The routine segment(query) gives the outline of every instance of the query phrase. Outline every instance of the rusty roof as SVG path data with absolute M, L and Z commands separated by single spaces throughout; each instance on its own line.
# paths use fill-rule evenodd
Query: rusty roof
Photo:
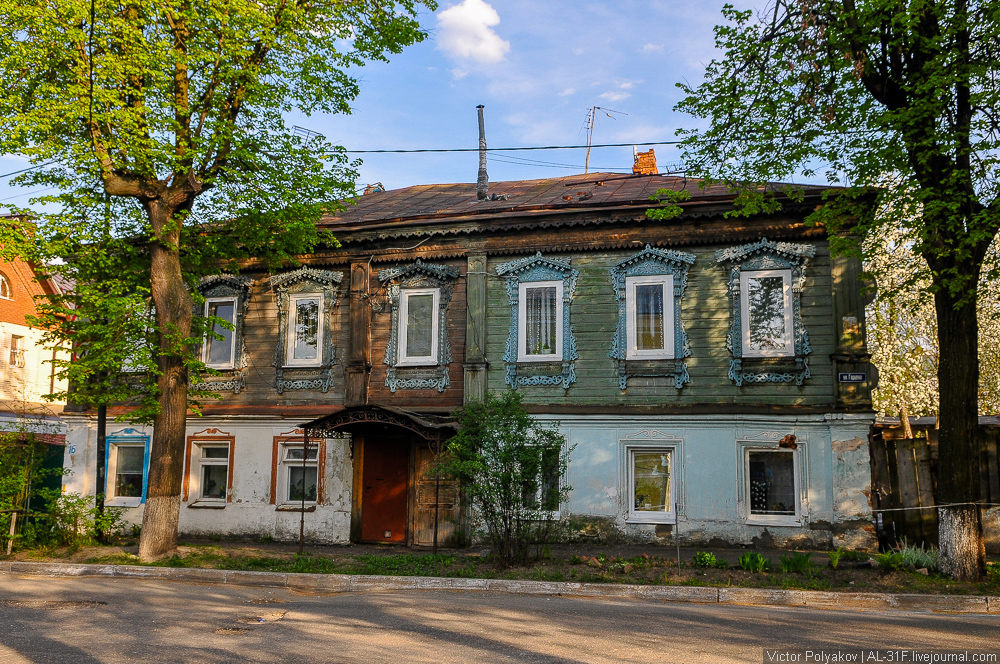
M 494 219 L 535 214 L 569 213 L 628 208 L 633 208 L 641 215 L 652 204 L 650 199 L 658 189 L 687 190 L 691 199 L 682 205 L 686 208 L 708 203 L 722 203 L 734 198 L 725 185 L 715 184 L 702 189 L 699 180 L 685 177 L 658 175 L 632 175 L 609 173 L 591 173 L 554 178 L 497 182 L 490 183 L 490 200 L 478 201 L 476 195 L 476 183 L 465 183 L 418 185 L 360 196 L 350 202 L 346 209 L 324 218 L 319 225 L 332 229 L 363 226 L 394 221 L 407 223 L 454 218 L 487 216 Z M 831 187 L 800 184 L 805 192 L 818 193 Z

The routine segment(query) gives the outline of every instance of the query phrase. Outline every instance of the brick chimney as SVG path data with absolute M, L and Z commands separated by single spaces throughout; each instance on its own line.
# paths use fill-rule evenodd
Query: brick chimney
M 634 157 L 633 174 L 650 175 L 657 175 L 658 173 L 654 150 L 652 148 L 647 152 L 637 152 Z

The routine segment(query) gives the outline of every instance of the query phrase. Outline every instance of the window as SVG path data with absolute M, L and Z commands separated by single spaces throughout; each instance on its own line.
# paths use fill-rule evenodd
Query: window
M 234 329 L 230 329 L 217 322 L 213 326 L 212 331 L 215 335 L 208 335 L 205 342 L 202 360 L 208 366 L 214 368 L 230 368 L 234 367 L 235 345 L 235 321 L 237 298 L 208 298 L 205 303 L 205 316 L 215 317 L 226 321 Z M 218 334 L 222 339 L 213 337 Z
M 435 288 L 427 289 L 401 289 L 400 302 L 398 341 L 399 345 L 397 366 L 438 365 L 438 351 L 440 318 L 438 314 L 440 304 L 440 289 Z
M 287 444 L 283 446 L 282 471 L 283 481 L 282 502 L 293 503 L 300 503 L 304 500 L 308 503 L 316 503 L 318 495 L 318 480 L 319 476 L 318 467 L 319 450 L 317 444 L 311 442 L 303 461 L 304 446 L 300 444 Z
M 563 300 L 563 281 L 546 281 L 542 282 L 528 282 L 519 284 L 518 362 L 547 361 L 561 362 L 563 358 L 562 344 Z
M 318 293 L 289 295 L 290 316 L 288 321 L 286 365 L 314 366 L 322 364 L 323 327 L 320 323 L 323 315 L 323 295 Z
M 5 274 L 0 273 L 0 299 L 13 299 L 12 289 L 10 283 L 8 279 Z
M 190 491 L 194 498 L 194 502 L 215 503 L 222 505 L 230 498 L 231 478 L 230 474 L 231 468 L 231 446 L 227 443 L 195 443 L 190 448 L 192 471 L 189 476 L 189 480 L 193 485 Z
M 112 497 L 143 497 L 143 476 L 145 456 L 144 446 L 138 445 L 115 445 L 114 459 L 113 486 Z
M 786 356 L 795 354 L 792 330 L 791 291 L 791 270 L 765 270 L 740 273 L 741 293 L 743 349 L 744 356 L 751 357 Z
M 640 523 L 676 523 L 673 461 L 675 456 L 675 448 L 644 448 L 628 448 L 628 521 Z
M 674 355 L 673 290 L 673 275 L 659 275 L 658 276 L 626 277 L 627 343 L 626 359 L 672 359 Z
M 560 460 L 561 448 L 543 448 L 537 461 L 538 475 L 534 477 L 525 478 L 521 490 L 521 498 L 523 509 L 541 512 L 542 519 L 560 519 Z
M 747 449 L 746 454 L 745 477 L 746 493 L 745 498 L 748 509 L 748 521 L 759 523 L 797 523 L 801 513 L 796 451 L 779 449 Z
M 11 335 L 9 364 L 13 367 L 24 367 L 25 365 L 24 349 L 23 344 L 23 336 Z

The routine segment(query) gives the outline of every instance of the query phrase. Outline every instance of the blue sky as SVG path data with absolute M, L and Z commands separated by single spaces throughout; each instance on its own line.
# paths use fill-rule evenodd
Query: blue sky
M 443 0 L 435 13 L 424 10 L 420 18 L 430 38 L 384 63 L 371 64 L 357 71 L 362 88 L 351 115 L 289 115 L 289 122 L 323 134 L 331 141 L 352 150 L 478 147 L 476 104 L 484 104 L 489 147 L 584 144 L 586 140 L 584 125 L 588 109 L 596 105 L 622 112 L 612 119 L 599 113 L 593 138 L 595 144 L 672 140 L 677 128 L 694 126 L 694 119 L 671 111 L 680 96 L 677 81 L 700 82 L 706 64 L 715 55 L 713 26 L 720 22 L 724 0 L 689 1 Z M 389 189 L 416 184 L 475 181 L 478 165 L 476 153 L 364 155 L 358 185 L 381 181 Z M 507 152 L 489 160 L 491 181 L 550 177 L 583 172 L 584 150 Z M 631 147 L 593 150 L 590 170 L 630 169 L 632 161 Z M 10 189 L 5 178 L 0 181 L 0 206 L 25 203 L 29 197 L 23 189 Z M 0 175 L 28 165 L 16 157 L 0 157 Z M 666 145 L 655 149 L 660 166 L 678 160 L 676 151 Z M 549 165 L 527 163 L 523 159 L 543 161 Z

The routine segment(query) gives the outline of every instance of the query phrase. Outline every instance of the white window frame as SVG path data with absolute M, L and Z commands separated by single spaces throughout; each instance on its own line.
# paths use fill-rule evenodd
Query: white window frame
M 782 357 L 795 355 L 795 334 L 793 326 L 791 275 L 791 269 L 779 269 L 775 270 L 740 271 L 740 298 L 742 349 L 742 357 Z M 783 279 L 783 292 L 785 335 L 785 346 L 780 349 L 757 351 L 750 350 L 750 332 L 749 313 L 748 280 L 754 278 L 780 277 Z
M 190 493 L 193 497 L 192 503 L 217 505 L 224 506 L 230 500 L 230 487 L 232 480 L 230 473 L 232 468 L 231 464 L 232 446 L 229 442 L 221 441 L 206 441 L 204 442 L 193 442 L 192 447 L 193 465 L 196 469 L 191 478 L 193 486 Z M 226 485 L 225 497 L 221 498 L 208 497 L 204 495 L 203 478 L 204 467 L 210 465 L 223 465 L 226 469 Z M 224 459 L 213 458 L 209 459 L 205 458 L 204 451 L 209 448 L 225 448 L 228 452 Z
M 674 328 L 673 275 L 651 275 L 627 277 L 625 282 L 626 290 L 626 337 L 627 341 L 626 360 L 665 359 L 674 359 Z M 663 335 L 664 347 L 660 349 L 637 349 L 636 306 L 636 289 L 637 285 L 660 285 L 663 292 L 663 306 L 664 310 L 663 321 L 664 331 Z
M 677 524 L 677 493 L 678 460 L 680 452 L 679 445 L 645 444 L 647 445 L 629 445 L 625 446 L 626 474 L 626 494 L 627 506 L 626 523 Z M 635 486 L 635 467 L 634 458 L 636 453 L 670 453 L 669 479 L 671 504 L 668 512 L 658 512 L 636 511 L 634 494 Z
M 136 507 L 142 504 L 143 485 L 145 477 L 140 482 L 140 496 L 119 496 L 115 493 L 117 482 L 117 472 L 118 452 L 119 448 L 131 447 L 140 449 L 143 454 L 143 469 L 145 469 L 147 461 L 145 457 L 147 445 L 143 442 L 120 442 L 108 441 L 107 465 L 105 479 L 105 491 L 106 499 L 105 504 L 109 506 L 130 507 Z
M 439 364 L 440 309 L 441 288 L 415 288 L 400 290 L 397 343 L 397 359 L 396 366 L 435 366 Z M 409 298 L 416 295 L 433 295 L 431 335 L 431 352 L 429 356 L 408 357 L 407 352 L 406 335 L 407 331 Z
M 517 336 L 518 350 L 517 362 L 563 362 L 563 292 L 564 284 L 562 280 L 553 280 L 551 281 L 519 282 L 518 331 Z M 556 326 L 556 341 L 554 353 L 543 355 L 527 354 L 526 349 L 527 340 L 526 333 L 526 293 L 528 289 L 542 288 L 555 287 L 556 291 L 556 310 L 555 314 Z
M 294 293 L 288 295 L 288 317 L 286 333 L 286 349 L 285 366 L 321 366 L 324 359 L 324 326 L 325 304 L 322 292 L 310 292 L 306 293 Z M 310 299 L 318 299 L 319 303 L 318 312 L 317 339 L 317 357 L 313 359 L 294 359 L 295 339 L 295 328 L 297 316 L 297 301 Z
M 287 441 L 279 443 L 279 470 L 277 478 L 276 497 L 275 502 L 278 507 L 303 504 L 301 500 L 289 500 L 288 495 L 290 484 L 290 474 L 293 467 L 299 468 L 303 466 L 302 459 L 288 460 L 289 451 L 295 449 L 303 449 L 305 444 L 301 441 Z M 306 460 L 305 466 L 315 468 L 317 473 L 317 500 L 305 500 L 305 506 L 317 505 L 319 496 L 320 470 L 319 458 L 321 447 L 317 441 L 311 441 L 309 447 L 310 452 L 315 452 L 316 460 Z
M 805 512 L 801 476 L 800 450 L 783 448 L 775 446 L 755 446 L 745 445 L 743 449 L 743 462 L 742 495 L 745 508 L 745 520 L 748 525 L 803 526 Z M 792 453 L 793 473 L 793 493 L 795 500 L 795 515 L 753 514 L 751 506 L 750 465 L 750 453 L 780 453 Z
M 209 308 L 212 303 L 229 302 L 233 304 L 233 320 L 229 322 L 233 325 L 232 338 L 230 349 L 230 356 L 228 361 L 212 363 L 208 363 L 209 339 L 206 338 L 205 342 L 202 347 L 202 360 L 207 367 L 218 369 L 232 369 L 235 365 L 235 357 L 237 341 L 236 327 L 238 312 L 238 297 L 223 297 L 207 297 L 204 304 L 203 314 L 206 318 L 209 314 Z M 217 340 L 212 339 L 213 342 Z

